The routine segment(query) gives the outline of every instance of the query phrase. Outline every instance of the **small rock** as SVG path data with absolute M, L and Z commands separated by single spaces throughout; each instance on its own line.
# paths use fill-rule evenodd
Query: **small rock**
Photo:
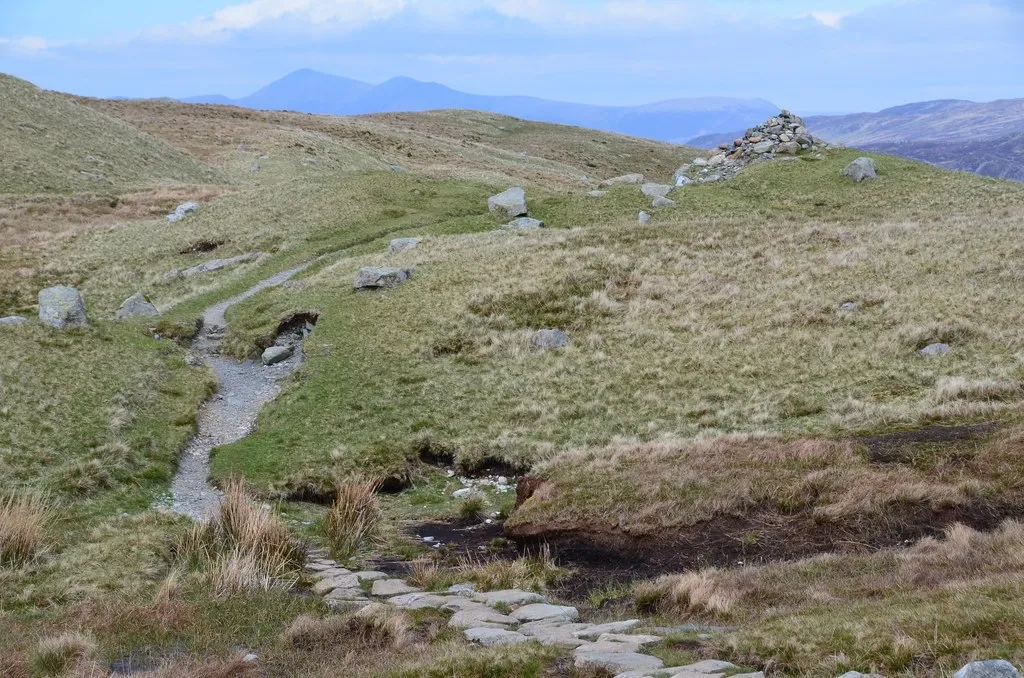
M 599 198 L 607 196 L 607 191 L 599 190 L 593 190 L 589 192 L 588 191 L 587 196 L 593 198 Z
M 488 199 L 488 208 L 490 212 L 499 214 L 509 219 L 527 215 L 528 211 L 524 189 L 518 187 L 514 187 L 507 190 Z
M 521 622 L 530 622 L 544 620 L 556 620 L 574 621 L 579 619 L 579 612 L 575 607 L 554 605 L 538 603 L 536 604 L 529 604 L 514 611 L 511 616 Z
M 44 289 L 38 293 L 38 315 L 41 322 L 47 325 L 61 330 L 74 327 L 84 327 L 89 324 L 83 299 L 77 289 L 67 286 L 60 285 Z
M 919 354 L 924 357 L 930 358 L 943 356 L 950 352 L 951 348 L 948 344 L 942 343 L 934 343 L 925 347 L 919 351 Z
M 253 663 L 258 662 L 259 658 L 257 654 L 253 653 L 248 653 L 243 656 L 242 661 L 245 663 Z
M 184 270 L 176 269 L 168 273 L 164 278 L 181 277 L 190 277 L 198 274 L 216 271 L 226 267 L 232 266 L 241 263 L 246 263 L 258 259 L 261 255 L 256 252 L 251 252 L 224 259 L 215 259 Z
M 589 642 L 576 648 L 575 653 L 583 654 L 586 653 L 618 653 L 629 652 L 634 653 L 639 652 L 640 648 L 639 644 L 625 642 L 613 641 L 600 641 Z
M 795 155 L 801 148 L 799 143 L 792 141 L 784 141 L 784 143 L 779 144 L 774 151 L 778 154 Z
M 877 178 L 877 168 L 873 159 L 865 157 L 860 157 L 849 164 L 842 172 L 844 176 L 857 183 L 868 180 Z
M 712 168 L 720 166 L 724 164 L 726 160 L 726 153 L 721 153 L 714 156 L 709 159 L 707 165 Z
M 453 498 L 462 499 L 469 498 L 474 492 L 473 488 L 464 488 L 457 490 L 452 493 Z
M 850 302 L 846 302 L 840 305 L 839 310 L 845 312 L 852 312 L 858 309 L 858 302 Z
M 665 197 L 673 190 L 674 186 L 665 184 L 650 183 L 646 183 L 641 186 L 641 193 L 648 197 Z
M 587 629 L 575 633 L 576 636 L 587 640 L 597 640 L 602 634 L 619 634 L 633 629 L 641 623 L 639 619 L 633 619 L 624 621 L 605 623 L 606 624 L 592 625 Z
M 664 640 L 659 636 L 644 634 L 629 634 L 603 633 L 598 637 L 596 642 L 614 642 L 632 644 L 642 647 L 649 645 L 656 644 Z
M 395 579 L 382 579 L 373 582 L 371 590 L 371 595 L 381 597 L 390 597 L 410 593 L 418 593 L 422 590 L 411 586 L 401 580 Z
M 675 201 L 665 197 L 655 197 L 652 202 L 652 208 L 670 207 L 676 205 Z
M 502 230 L 534 230 L 542 228 L 546 225 L 544 222 L 540 220 L 528 217 L 520 217 L 502 226 Z
M 692 163 L 693 166 L 700 167 L 705 167 L 709 164 L 707 159 L 703 158 L 695 158 Z
M 171 214 L 167 215 L 167 223 L 174 223 L 183 219 L 187 216 L 199 210 L 200 206 L 194 202 L 185 202 L 187 203 L 180 204 Z
M 644 183 L 644 175 L 636 173 L 619 176 L 605 180 L 599 183 L 599 188 L 605 188 L 617 185 L 638 185 Z
M 689 665 L 683 666 L 682 669 L 691 673 L 700 674 L 721 674 L 726 672 L 738 670 L 739 667 L 731 663 L 718 660 L 706 660 Z
M 422 238 L 414 237 L 409 237 L 407 238 L 402 238 L 392 239 L 389 244 L 389 253 L 395 253 L 400 252 L 415 247 L 422 242 Z
M 856 671 L 850 671 L 845 673 L 837 678 L 885 678 L 879 674 L 866 674 Z
M 651 215 L 645 211 L 641 211 L 638 216 L 638 225 L 646 225 L 650 223 L 651 219 Z
M 614 652 L 592 652 L 575 654 L 574 668 L 585 670 L 603 670 L 609 672 L 613 675 L 631 671 L 643 671 L 661 669 L 664 665 L 663 661 L 653 656 L 629 652 L 624 653 Z
M 359 588 L 359 580 L 353 575 L 340 575 L 335 577 L 321 579 L 313 587 L 313 592 L 318 595 L 326 595 L 338 589 L 351 590 L 361 594 L 358 590 Z
M 680 187 L 686 186 L 692 183 L 692 180 L 688 177 L 684 175 L 677 175 L 676 180 L 675 186 Z
M 261 358 L 263 365 L 270 366 L 288 359 L 294 354 L 294 346 L 272 346 L 263 351 Z
M 396 173 L 405 173 L 405 169 L 403 167 L 396 165 L 389 165 L 389 170 Z
M 961 668 L 954 676 L 954 678 L 1021 678 L 1021 674 L 1010 662 L 1003 660 L 989 660 L 972 662 Z
M 14 326 L 22 324 L 28 320 L 24 317 L 20 316 L 8 316 L 0 318 L 0 326 Z
M 373 266 L 361 268 L 355 277 L 354 284 L 354 289 L 373 289 L 393 287 L 409 279 L 413 270 L 390 267 Z
M 568 335 L 563 331 L 556 329 L 541 329 L 534 335 L 533 344 L 536 349 L 546 351 L 565 347 L 570 345 L 571 341 Z
M 127 319 L 131 318 L 159 316 L 160 312 L 141 292 L 137 292 L 122 303 L 114 316 L 118 319 Z
M 530 639 L 519 633 L 502 629 L 488 628 L 485 627 L 481 628 L 473 628 L 464 630 L 464 636 L 470 641 L 486 647 L 517 644 L 526 642 Z

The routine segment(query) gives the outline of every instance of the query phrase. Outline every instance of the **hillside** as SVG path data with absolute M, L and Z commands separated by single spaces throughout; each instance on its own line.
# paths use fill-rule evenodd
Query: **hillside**
M 437 83 L 427 83 L 404 77 L 394 78 L 378 85 L 304 69 L 292 73 L 248 96 L 233 100 L 217 95 L 187 98 L 183 101 L 191 103 L 231 104 L 247 108 L 341 115 L 395 112 L 418 112 L 439 109 L 465 109 L 495 113 L 536 121 L 578 126 L 677 143 L 704 132 L 754 124 L 777 112 L 777 107 L 767 101 L 718 98 L 676 100 L 631 107 L 583 105 L 522 96 L 486 96 L 461 92 Z
M 222 180 L 215 170 L 124 123 L 82 106 L 59 94 L 42 90 L 21 80 L 0 73 L 0 139 L 4 140 L 0 158 L 0 193 L 51 193 L 75 191 L 105 191 L 158 184 L 178 183 L 185 184 L 212 183 Z
M 41 676 L 454 678 L 618 676 L 622 656 L 650 667 L 729 661 L 725 673 L 836 677 L 848 671 L 923 678 L 947 676 L 969 660 L 996 657 L 1024 663 L 1024 578 L 1020 442 L 1024 433 L 1020 307 L 1024 187 L 876 154 L 879 178 L 855 185 L 841 171 L 864 151 L 831 149 L 751 165 L 730 180 L 671 188 L 673 173 L 700 153 L 695 148 L 463 109 L 341 117 L 178 102 L 85 99 L 49 93 L 53 109 L 79 113 L 212 172 L 209 181 L 112 185 L 102 193 L 68 184 L 41 195 L 5 195 L 0 202 L 0 316 L 18 312 L 26 321 L 0 325 L 0 621 L 0 676 Z M 60 331 L 35 319 L 39 290 L 53 284 L 72 284 L 83 294 L 89 325 Z M 489 197 L 522 186 L 535 229 L 489 210 Z M 159 315 L 116 320 L 121 302 L 141 292 Z M 19 142 L 63 172 L 69 157 L 31 138 Z M 602 180 L 637 171 L 656 186 L 619 183 L 597 190 Z M 36 91 L 15 87 L 9 110 L 28 111 Z M 172 224 L 165 215 L 189 199 L 200 209 Z M 948 352 L 927 358 L 920 349 L 942 342 Z

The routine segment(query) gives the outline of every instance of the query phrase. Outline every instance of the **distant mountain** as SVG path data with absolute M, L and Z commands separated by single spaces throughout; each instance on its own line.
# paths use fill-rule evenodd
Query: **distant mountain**
M 707 98 L 674 100 L 634 107 L 600 106 L 561 102 L 523 96 L 492 96 L 471 94 L 455 90 L 440 84 L 424 82 L 405 77 L 394 78 L 378 85 L 304 69 L 290 74 L 245 97 L 233 99 L 219 95 L 210 95 L 187 98 L 184 102 L 230 105 L 269 110 L 287 110 L 323 114 L 350 115 L 389 112 L 411 112 L 438 109 L 469 109 L 502 114 L 531 120 L 572 125 L 679 143 L 696 135 L 719 129 L 753 125 L 777 113 L 779 109 L 772 103 L 758 99 Z
M 861 113 L 839 116 L 817 116 L 806 118 L 807 127 L 814 133 L 831 142 L 923 161 L 951 169 L 971 172 L 991 177 L 1024 180 L 1024 98 L 983 103 L 959 100 L 941 100 L 907 104 L 872 113 Z M 688 143 L 697 147 L 711 148 L 740 136 L 742 132 L 723 132 L 691 138 Z

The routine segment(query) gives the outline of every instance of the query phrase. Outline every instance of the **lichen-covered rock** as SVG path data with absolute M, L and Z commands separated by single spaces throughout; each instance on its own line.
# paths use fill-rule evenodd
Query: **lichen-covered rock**
M 528 215 L 528 208 L 524 189 L 517 187 L 513 187 L 499 194 L 493 196 L 488 199 L 488 207 L 490 212 L 498 214 L 509 219 Z
M 144 317 L 152 317 L 160 315 L 159 310 L 140 291 L 125 300 L 120 306 L 115 315 L 116 319 L 126 319 Z
M 375 266 L 361 268 L 354 278 L 354 289 L 373 289 L 393 287 L 409 279 L 413 270 L 400 268 Z
M 677 204 L 673 200 L 666 197 L 662 197 L 658 196 L 653 199 L 652 204 L 652 208 L 658 208 L 675 206 Z
M 88 320 L 85 305 L 82 297 L 78 290 L 72 287 L 60 285 L 44 289 L 38 293 L 38 315 L 41 322 L 54 328 L 63 330 L 74 327 L 84 327 L 88 325 Z
M 531 622 L 543 620 L 555 620 L 574 621 L 579 619 L 579 612 L 575 607 L 554 605 L 538 603 L 526 605 L 512 612 L 511 616 L 515 619 L 521 622 Z
M 860 157 L 849 164 L 843 171 L 843 176 L 848 178 L 857 183 L 863 182 L 863 181 L 877 178 L 877 166 L 873 159 L 866 157 Z

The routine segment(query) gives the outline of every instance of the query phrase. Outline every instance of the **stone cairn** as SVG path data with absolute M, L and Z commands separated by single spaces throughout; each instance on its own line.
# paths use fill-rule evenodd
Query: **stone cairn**
M 789 111 L 783 110 L 779 115 L 758 126 L 747 130 L 742 138 L 721 145 L 706 157 L 698 157 L 691 163 L 680 168 L 675 175 L 676 185 L 684 185 L 693 181 L 708 183 L 732 178 L 745 167 L 756 162 L 771 160 L 780 157 L 817 153 L 827 148 L 826 142 L 808 131 L 802 119 Z

